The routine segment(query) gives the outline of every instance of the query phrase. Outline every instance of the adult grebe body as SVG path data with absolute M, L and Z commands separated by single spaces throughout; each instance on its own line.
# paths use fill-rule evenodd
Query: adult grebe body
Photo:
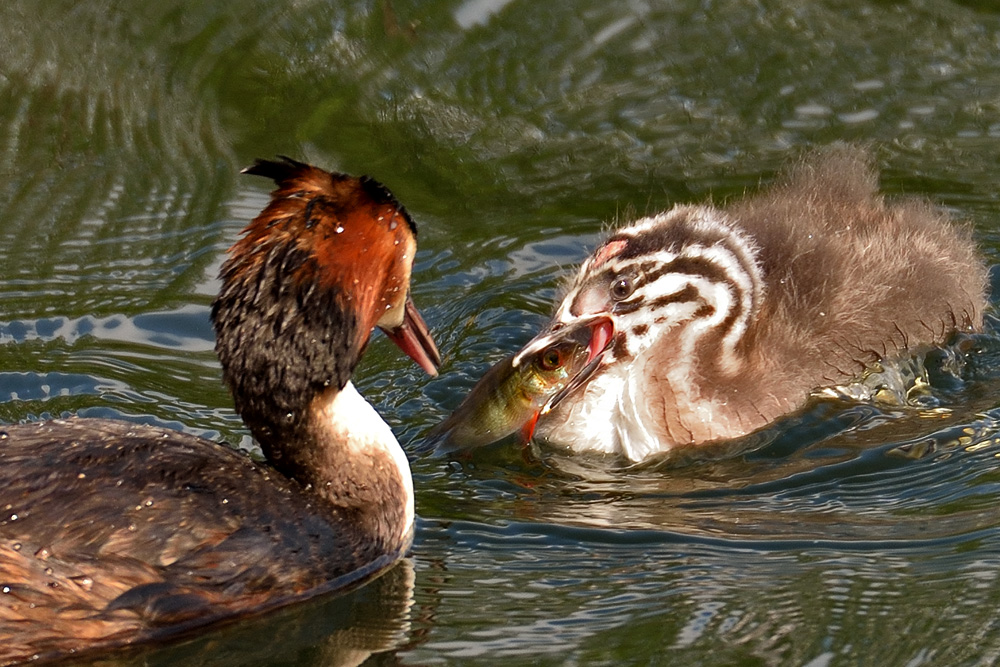
M 258 162 L 245 172 L 273 178 L 278 185 L 268 205 L 233 246 L 221 273 L 222 287 L 212 309 L 219 358 L 237 408 L 271 464 L 259 465 L 227 446 L 174 431 L 111 420 L 74 418 L 0 427 L 0 664 L 50 658 L 100 648 L 160 639 L 228 618 L 260 611 L 362 582 L 393 564 L 411 544 L 413 520 L 412 483 L 406 457 L 387 425 L 353 387 L 349 379 L 376 325 L 431 374 L 440 359 L 409 294 L 410 271 L 416 246 L 414 222 L 384 187 L 372 180 L 331 173 L 288 159 Z

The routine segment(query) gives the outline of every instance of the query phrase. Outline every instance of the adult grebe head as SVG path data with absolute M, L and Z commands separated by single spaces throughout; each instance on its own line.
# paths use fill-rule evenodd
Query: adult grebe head
M 409 295 L 409 281 L 416 244 L 416 226 L 407 212 L 382 185 L 371 179 L 335 174 L 285 158 L 281 161 L 260 161 L 243 171 L 272 178 L 278 185 L 268 205 L 246 229 L 242 238 L 234 244 L 221 271 L 222 287 L 211 312 L 217 335 L 217 352 L 238 410 L 272 464 L 287 475 L 315 484 L 315 461 L 304 455 L 315 446 L 316 418 L 346 386 L 375 326 L 381 326 L 398 345 L 429 373 L 435 374 L 440 357 Z

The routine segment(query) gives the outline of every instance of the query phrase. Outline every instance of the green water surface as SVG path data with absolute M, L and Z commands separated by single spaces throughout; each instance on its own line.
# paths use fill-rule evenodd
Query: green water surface
M 1000 259 L 1000 8 L 985 0 L 707 0 L 531 2 L 524 0 L 245 0 L 240 2 L 4 0 L 0 10 L 0 422 L 78 413 L 155 423 L 253 448 L 220 380 L 208 313 L 224 251 L 267 200 L 268 183 L 237 173 L 255 158 L 283 154 L 382 180 L 410 210 L 420 229 L 413 293 L 446 359 L 439 378 L 429 380 L 382 337 L 374 340 L 355 380 L 411 453 L 419 515 L 413 556 L 390 575 L 351 595 L 303 605 L 111 663 L 161 665 L 499 664 L 608 665 L 991 665 L 1000 658 L 1000 345 L 988 336 L 973 350 L 963 382 L 941 391 L 939 410 L 885 409 L 839 403 L 816 403 L 785 426 L 770 445 L 751 453 L 639 469 L 541 450 L 486 449 L 467 459 L 421 454 L 422 435 L 452 410 L 484 370 L 528 340 L 547 318 L 561 283 L 614 221 L 691 201 L 723 201 L 769 181 L 784 162 L 811 147 L 842 139 L 872 144 L 888 194 L 927 195 L 973 226 L 990 265 Z

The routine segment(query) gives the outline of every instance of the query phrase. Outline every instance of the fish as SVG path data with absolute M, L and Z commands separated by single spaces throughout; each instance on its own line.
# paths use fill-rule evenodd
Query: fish
M 599 316 L 540 333 L 516 353 L 503 359 L 488 370 L 453 413 L 428 433 L 428 441 L 440 451 L 462 450 L 492 444 L 519 432 L 523 442 L 530 441 L 539 416 L 552 409 L 557 402 L 584 383 L 598 367 L 613 338 L 614 328 L 612 320 L 606 316 Z

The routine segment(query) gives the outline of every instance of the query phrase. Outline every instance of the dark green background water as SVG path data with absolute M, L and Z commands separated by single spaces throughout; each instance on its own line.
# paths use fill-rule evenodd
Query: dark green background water
M 237 173 L 254 158 L 284 154 L 384 181 L 421 225 L 414 293 L 446 358 L 441 377 L 430 381 L 383 339 L 375 339 L 355 380 L 412 454 L 419 520 L 412 560 L 358 594 L 295 608 L 132 659 L 149 664 L 329 664 L 370 659 L 375 663 L 434 664 L 987 665 L 1000 658 L 1000 345 L 983 339 L 971 355 L 964 382 L 941 390 L 938 410 L 888 409 L 817 403 L 781 431 L 775 444 L 749 454 L 637 470 L 545 452 L 485 450 L 465 461 L 420 454 L 421 435 L 450 411 L 485 368 L 524 343 L 547 317 L 560 283 L 612 221 L 690 201 L 723 200 L 769 180 L 784 161 L 810 146 L 845 139 L 873 144 L 886 192 L 928 195 L 974 225 L 989 263 L 1000 260 L 1000 12 L 992 1 L 681 0 L 657 2 L 475 0 L 370 2 L 158 0 L 154 2 L 4 0 L 0 10 L 0 420 L 17 421 L 73 413 L 153 422 L 252 447 L 221 383 L 207 314 L 223 252 L 266 200 L 267 183 Z

